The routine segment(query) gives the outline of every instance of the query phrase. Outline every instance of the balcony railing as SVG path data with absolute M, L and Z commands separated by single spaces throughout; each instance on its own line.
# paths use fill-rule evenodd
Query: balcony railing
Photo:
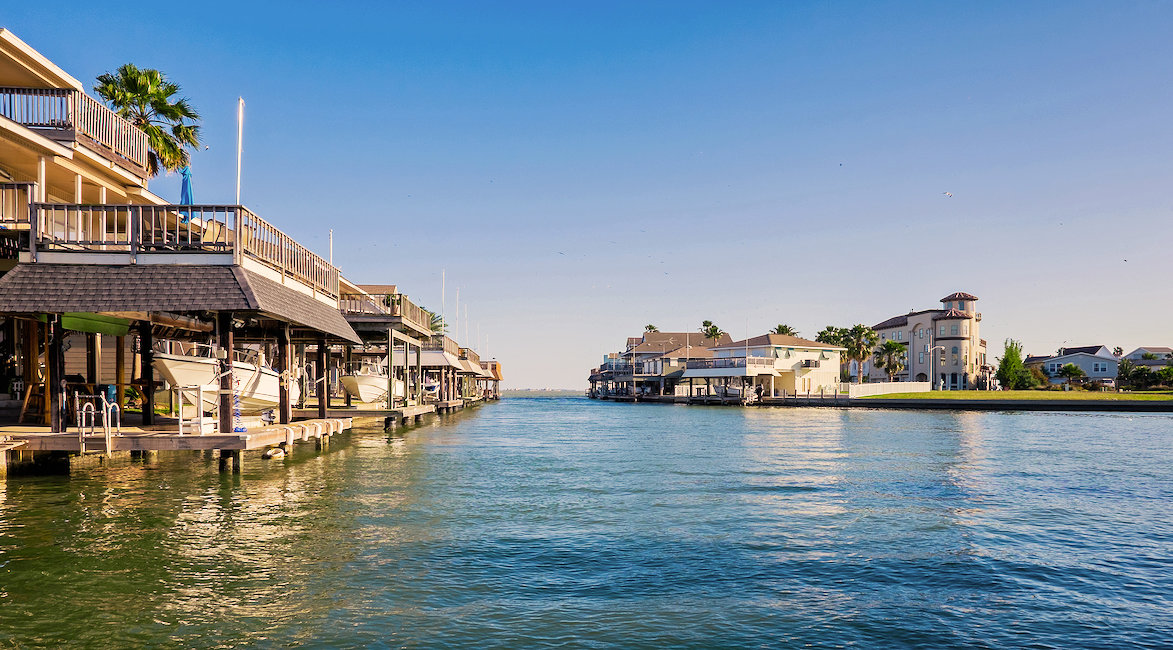
M 46 131 L 48 136 L 57 139 L 75 139 L 77 135 L 85 136 L 111 152 L 143 169 L 147 167 L 148 143 L 146 134 L 116 113 L 87 94 L 74 89 L 55 89 L 0 87 L 0 115 L 35 130 Z
M 753 368 L 763 368 L 772 369 L 774 366 L 774 359 L 769 357 L 752 357 L 713 358 L 709 359 L 687 360 L 687 369 L 714 369 L 737 368 L 746 368 L 748 363 L 748 367 Z
M 480 358 L 478 353 L 473 350 L 469 348 L 460 348 L 461 358 L 468 360 L 478 365 L 480 364 Z
M 33 198 L 34 183 L 0 183 L 0 228 L 7 229 L 27 228 L 29 224 L 29 207 Z
M 460 353 L 460 348 L 457 342 L 446 336 L 434 337 L 428 342 L 424 344 L 423 350 L 443 351 L 453 355 L 459 357 Z
M 245 257 L 259 262 L 332 298 L 338 298 L 339 274 L 338 269 L 278 229 L 241 206 L 191 205 L 93 205 L 33 203 L 31 209 L 33 223 L 30 252 L 34 261 L 41 252 L 121 253 L 129 256 L 129 261 L 135 264 L 139 255 L 153 253 L 232 253 L 234 264 L 240 264 Z
M 340 306 L 342 311 L 347 314 L 397 317 L 409 322 L 424 331 L 431 331 L 431 317 L 427 311 L 411 302 L 405 294 L 396 293 L 392 294 L 345 293 L 340 296 Z

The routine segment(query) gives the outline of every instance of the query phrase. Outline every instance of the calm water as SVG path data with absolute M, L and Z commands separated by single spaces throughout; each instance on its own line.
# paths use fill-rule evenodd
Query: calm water
M 158 462 L 76 470 L 68 477 L 11 478 L 0 486 L 0 641 L 4 645 L 79 645 L 515 647 L 662 647 L 897 646 L 1166 647 L 1173 642 L 1173 417 L 1151 415 L 930 413 L 794 409 L 739 409 L 610 404 L 577 399 L 513 399 L 398 435 L 363 430 L 341 437 L 323 456 L 305 448 L 283 462 L 247 457 L 244 475 L 224 478 L 200 455 L 163 456 Z

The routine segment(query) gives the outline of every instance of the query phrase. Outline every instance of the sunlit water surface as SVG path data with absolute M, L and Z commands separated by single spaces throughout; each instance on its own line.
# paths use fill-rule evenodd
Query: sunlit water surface
M 403 433 L 361 430 L 340 437 L 324 455 L 305 445 L 283 462 L 247 456 L 243 475 L 221 476 L 213 459 L 190 453 L 74 471 L 71 476 L 11 477 L 0 485 L 0 639 L 5 645 L 184 646 L 637 647 L 921 646 L 1156 647 L 1173 644 L 1173 418 L 1162 415 L 960 413 L 817 409 L 743 409 L 599 403 L 581 399 L 511 399 Z

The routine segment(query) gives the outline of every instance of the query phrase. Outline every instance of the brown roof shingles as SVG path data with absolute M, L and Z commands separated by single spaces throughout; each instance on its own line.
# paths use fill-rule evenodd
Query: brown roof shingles
M 171 265 L 88 265 L 66 264 L 19 264 L 0 279 L 0 313 L 114 312 L 155 311 L 187 312 L 192 311 L 226 311 L 261 312 L 355 342 L 360 341 L 338 310 L 297 291 L 235 266 Z

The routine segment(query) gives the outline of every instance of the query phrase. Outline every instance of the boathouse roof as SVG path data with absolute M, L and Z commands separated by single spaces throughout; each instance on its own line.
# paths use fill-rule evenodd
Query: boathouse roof
M 190 265 L 155 265 L 19 264 L 0 279 L 0 312 L 23 313 L 190 311 L 224 311 L 261 313 L 356 343 L 362 342 L 337 308 L 238 266 Z

